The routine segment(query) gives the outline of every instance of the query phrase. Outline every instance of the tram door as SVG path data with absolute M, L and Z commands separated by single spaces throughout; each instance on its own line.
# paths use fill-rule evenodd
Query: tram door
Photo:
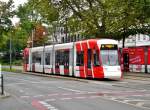
M 92 66 L 91 68 L 92 64 L 92 50 L 90 49 L 88 49 L 87 54 L 87 77 L 92 77 Z
M 129 71 L 129 53 L 123 53 L 123 63 L 124 71 Z

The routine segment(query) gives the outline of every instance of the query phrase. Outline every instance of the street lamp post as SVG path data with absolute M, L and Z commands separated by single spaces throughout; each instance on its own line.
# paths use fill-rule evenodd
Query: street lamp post
M 10 63 L 10 71 L 12 68 L 12 43 L 11 34 L 10 36 L 10 40 L 9 44 L 10 48 L 9 46 L 9 51 L 10 57 L 9 55 L 10 59 L 9 57 Z
M 3 74 L 1 72 L 1 63 L 0 66 L 0 72 L 1 84 L 1 95 L 4 95 L 4 87 Z

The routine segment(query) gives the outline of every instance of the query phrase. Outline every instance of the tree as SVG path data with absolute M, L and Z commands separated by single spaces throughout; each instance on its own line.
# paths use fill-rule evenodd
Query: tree
M 9 39 L 9 35 L 8 37 L 10 30 L 11 32 L 12 27 L 12 23 L 10 19 L 14 14 L 14 11 L 12 11 L 13 5 L 12 6 L 13 2 L 14 1 L 10 0 L 7 2 L 8 3 L 0 1 L 0 43 L 1 41 L 0 45 L 1 49 L 0 47 L 0 51 L 6 50 L 8 49 L 6 45 L 7 45 Z
M 149 12 L 150 9 L 148 4 L 149 4 L 148 0 L 59 0 L 55 1 L 47 0 L 29 0 L 29 2 L 20 9 L 19 8 L 20 14 L 21 15 L 17 15 L 21 18 L 21 24 L 23 29 L 28 30 L 30 34 L 29 36 L 31 36 L 31 30 L 36 28 L 36 26 L 40 23 L 45 23 L 50 26 L 49 33 L 51 32 L 51 34 L 56 32 L 55 31 L 56 27 L 65 27 L 65 32 L 73 33 L 78 32 L 82 34 L 94 36 L 102 38 L 103 37 L 107 37 L 111 38 L 120 39 L 123 37 L 125 39 L 130 34 L 134 34 L 140 32 L 144 32 L 149 30 L 150 16 Z
M 47 33 L 48 35 L 47 29 L 43 26 L 41 25 L 43 24 L 37 24 L 35 28 L 34 40 L 33 38 L 34 42 L 35 47 L 36 46 L 46 43 L 47 37 Z
M 64 19 L 67 18 L 68 18 L 68 25 L 69 24 L 74 23 L 72 24 L 76 24 L 77 21 L 80 26 L 77 25 L 76 27 L 80 27 L 81 28 L 77 28 L 80 29 L 84 30 L 85 33 L 89 34 L 91 33 L 97 35 L 105 36 L 106 33 L 105 24 L 106 15 L 105 2 L 98 0 L 77 0 L 79 1 L 73 0 L 61 0 L 58 4 L 58 5 L 60 12 L 60 18 Z M 70 16 L 72 16 L 71 19 L 70 18 L 69 20 Z M 69 23 L 70 22 L 71 20 L 71 23 Z
M 140 33 L 145 32 L 150 29 L 146 28 L 150 26 L 150 21 L 149 23 L 150 18 L 147 12 L 149 12 L 144 11 L 146 5 L 145 2 L 144 4 L 145 0 L 142 1 L 142 0 L 139 1 L 139 0 L 106 0 L 108 8 L 108 16 L 106 22 L 107 20 L 106 26 L 107 32 L 110 33 L 115 36 L 119 36 L 118 39 L 124 38 L 123 39 L 123 46 L 124 48 L 124 44 L 125 38 L 132 34 Z M 145 9 L 147 10 L 149 8 Z M 147 27 L 144 26 L 147 25 Z M 147 29 L 144 29 L 145 28 Z
M 27 34 L 26 36 L 31 40 L 32 39 L 33 31 L 34 29 L 34 45 L 43 45 L 42 43 L 47 39 L 45 35 L 44 34 L 44 38 L 43 35 L 39 32 L 41 31 L 45 31 L 43 27 L 41 28 L 39 28 L 39 24 L 41 26 L 44 24 L 50 25 L 51 23 L 57 19 L 58 14 L 57 13 L 57 9 L 56 11 L 52 4 L 49 3 L 49 0 L 29 0 L 25 5 L 21 6 L 18 8 L 18 12 L 17 14 L 20 19 L 20 25 L 22 29 L 26 30 Z M 42 40 L 43 37 L 43 42 Z M 47 31 L 47 29 L 45 30 Z M 45 32 L 47 33 L 49 32 Z

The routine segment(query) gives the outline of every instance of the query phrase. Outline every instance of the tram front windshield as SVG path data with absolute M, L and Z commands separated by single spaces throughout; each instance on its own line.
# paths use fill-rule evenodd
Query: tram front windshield
M 104 44 L 106 45 L 102 45 L 101 47 L 100 56 L 101 54 L 102 65 L 107 66 L 115 66 L 119 65 L 118 54 L 118 49 L 117 45 L 111 44 Z

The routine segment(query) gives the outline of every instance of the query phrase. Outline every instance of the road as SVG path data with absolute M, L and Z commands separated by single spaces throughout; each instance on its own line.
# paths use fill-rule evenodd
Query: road
M 106 80 L 100 81 L 94 80 L 83 80 L 81 79 L 80 81 L 72 80 L 70 80 L 69 76 L 67 79 L 50 77 L 45 77 L 25 74 L 15 73 L 4 72 L 5 84 L 5 91 L 10 94 L 10 97 L 2 98 L 0 98 L 0 110 L 106 110 L 110 109 L 117 110 L 149 110 L 150 108 L 150 83 L 148 80 L 144 81 L 139 80 L 125 79 L 121 81 L 114 81 Z

